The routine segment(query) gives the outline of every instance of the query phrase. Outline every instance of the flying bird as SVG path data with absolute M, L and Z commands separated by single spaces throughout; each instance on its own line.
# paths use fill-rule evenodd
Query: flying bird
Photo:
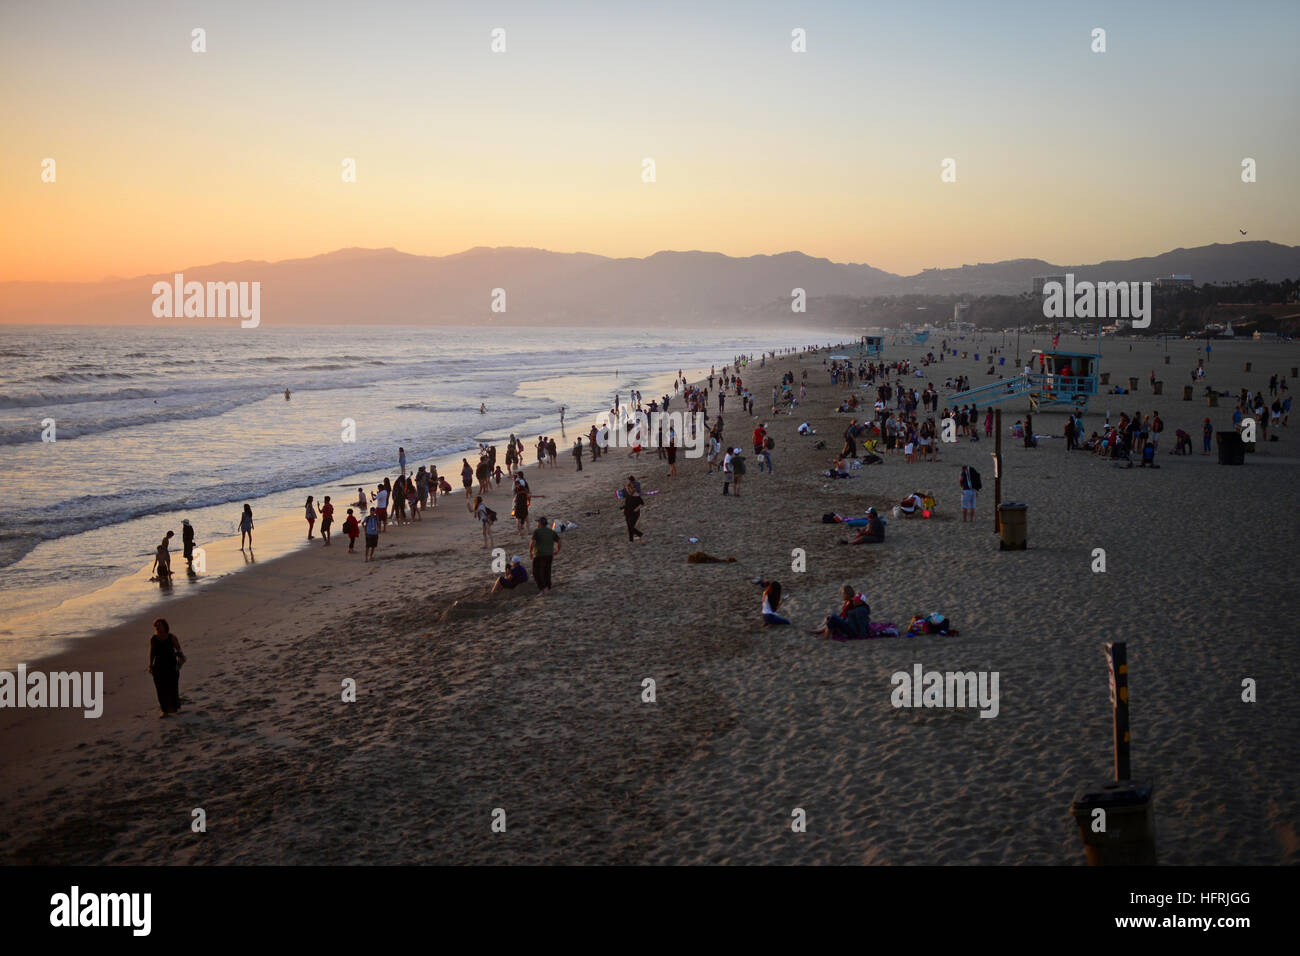
M 1247 235 L 1247 231 L 1239 229 L 1240 234 L 1244 236 Z

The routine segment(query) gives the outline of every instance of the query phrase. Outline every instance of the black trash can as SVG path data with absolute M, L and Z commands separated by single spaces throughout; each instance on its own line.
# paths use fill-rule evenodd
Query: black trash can
M 1157 861 L 1153 807 L 1153 786 L 1147 782 L 1110 782 L 1094 787 L 1081 787 L 1076 793 L 1071 805 L 1071 812 L 1078 826 L 1089 864 L 1095 866 L 1155 865 Z M 1095 813 L 1099 808 L 1105 815 Z
M 1244 465 L 1245 445 L 1241 438 L 1240 434 L 1235 431 L 1218 431 L 1216 435 L 1218 447 L 1218 462 L 1222 465 Z

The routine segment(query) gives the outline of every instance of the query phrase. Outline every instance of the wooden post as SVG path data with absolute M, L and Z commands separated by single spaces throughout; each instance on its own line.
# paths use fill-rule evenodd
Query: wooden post
M 1118 783 L 1131 779 L 1128 675 L 1126 642 L 1109 642 L 1104 645 L 1106 650 L 1113 718 L 1115 778 Z
M 994 465 L 994 510 L 995 521 L 994 530 L 996 534 L 1001 532 L 1000 507 L 1002 496 L 1002 411 L 999 407 L 995 412 L 995 449 L 993 453 Z

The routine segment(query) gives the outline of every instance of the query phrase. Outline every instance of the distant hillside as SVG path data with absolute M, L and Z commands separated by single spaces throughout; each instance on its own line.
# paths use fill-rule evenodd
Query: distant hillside
M 670 325 L 719 325 L 743 319 L 763 324 L 791 324 L 792 315 L 773 308 L 799 287 L 808 295 L 808 311 L 796 320 L 812 328 L 831 316 L 824 302 L 841 296 L 1018 294 L 1030 290 L 1033 276 L 1071 271 L 1081 278 L 1123 280 L 1190 272 L 1197 283 L 1261 279 L 1274 281 L 1300 275 L 1300 248 L 1266 242 L 1245 242 L 1171 251 L 1155 257 L 1064 267 L 1033 258 L 928 271 L 901 277 L 864 264 L 837 263 L 796 252 L 738 258 L 700 251 L 663 251 L 644 258 L 620 258 L 522 248 L 477 248 L 443 257 L 414 256 L 392 249 L 347 249 L 308 258 L 276 262 L 246 261 L 182 268 L 186 281 L 261 282 L 261 320 L 265 324 L 541 324 L 591 326 L 648 322 Z M 0 282 L 0 323 L 162 323 L 227 321 L 220 319 L 155 319 L 152 313 L 154 281 L 171 282 L 172 273 L 88 283 Z M 490 311 L 493 289 L 505 289 L 507 312 Z

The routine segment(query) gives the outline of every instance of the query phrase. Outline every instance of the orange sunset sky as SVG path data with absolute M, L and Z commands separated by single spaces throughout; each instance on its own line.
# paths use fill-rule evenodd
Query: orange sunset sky
M 448 254 L 478 245 L 515 245 L 633 257 L 667 249 L 707 249 L 739 256 L 792 250 L 902 272 L 1024 256 L 1079 264 L 1242 238 L 1300 244 L 1300 71 L 1294 51 L 1300 4 L 1277 2 L 1230 4 L 1094 3 L 1054 11 L 1032 3 L 903 5 L 819 4 L 309 4 L 127 2 L 6 5 L 0 12 L 0 75 L 5 119 L 0 161 L 0 280 L 85 280 L 159 272 L 223 260 L 295 258 L 351 246 L 394 247 L 417 254 Z M 1241 182 L 1242 158 L 1257 160 L 1258 182 Z M 956 159 L 957 182 L 941 182 L 941 161 Z M 1095 27 L 1106 28 L 1107 52 L 1090 50 Z M 794 28 L 806 30 L 807 53 L 790 50 Z M 356 159 L 357 182 L 342 182 L 343 159 Z M 195 27 L 206 29 L 207 52 L 191 51 Z M 642 182 L 642 159 L 655 160 L 657 182 Z M 491 30 L 505 29 L 506 51 L 493 53 Z M 56 181 L 41 181 L 45 158 L 56 161 Z

